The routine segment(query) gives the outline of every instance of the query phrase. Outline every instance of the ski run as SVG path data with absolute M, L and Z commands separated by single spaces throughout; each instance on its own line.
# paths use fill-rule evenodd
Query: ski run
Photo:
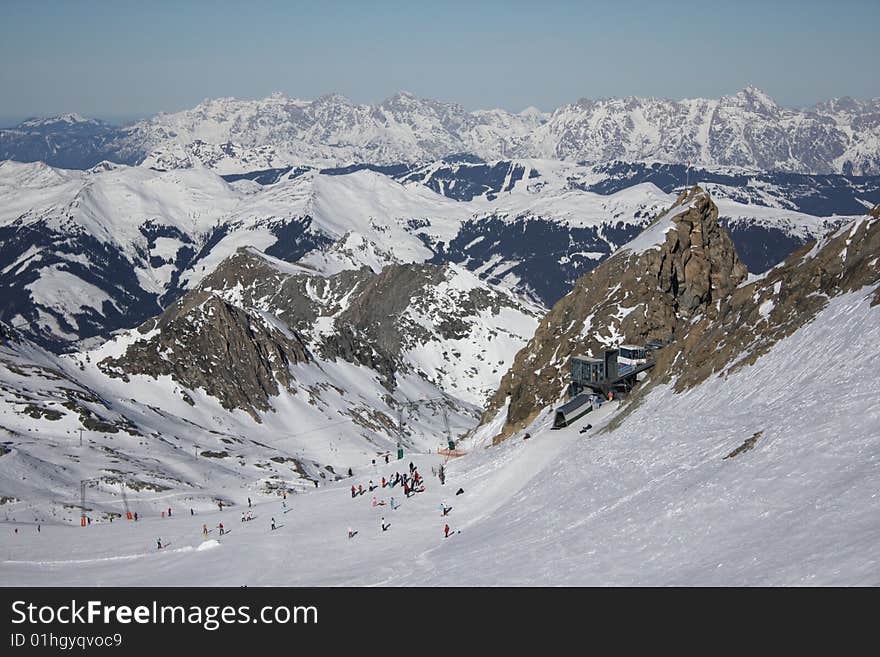
M 553 431 L 549 411 L 534 423 L 527 441 L 521 433 L 494 447 L 484 448 L 494 429 L 488 425 L 470 439 L 465 457 L 450 459 L 428 452 L 352 463 L 353 476 L 287 495 L 260 495 L 227 481 L 224 493 L 235 504 L 221 509 L 200 501 L 194 509 L 185 495 L 168 499 L 173 515 L 163 518 L 154 505 L 136 520 L 96 521 L 85 527 L 32 520 L 25 505 L 5 505 L 0 523 L 0 580 L 6 585 L 124 586 L 479 585 L 880 585 L 880 404 L 880 351 L 880 307 L 871 305 L 871 290 L 862 289 L 835 297 L 812 321 L 780 341 L 752 365 L 678 393 L 658 385 L 616 429 L 607 427 L 618 411 L 618 402 L 608 402 L 588 417 L 593 429 L 580 433 L 587 420 Z M 381 488 L 381 479 L 409 472 L 411 461 L 424 480 L 424 491 L 406 497 L 401 486 Z M 760 431 L 760 438 L 733 458 L 723 458 Z M 249 510 L 255 518 L 244 523 L 240 517 Z M 444 465 L 445 485 L 435 474 Z M 351 485 L 366 491 L 352 498 Z

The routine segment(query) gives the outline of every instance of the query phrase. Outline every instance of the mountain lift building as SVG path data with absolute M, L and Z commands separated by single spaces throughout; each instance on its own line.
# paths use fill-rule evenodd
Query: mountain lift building
M 623 345 L 616 349 L 603 350 L 601 357 L 573 356 L 570 360 L 570 380 L 567 393 L 569 400 L 557 409 L 554 419 L 554 428 L 566 427 L 598 407 L 610 395 L 629 392 L 639 380 L 639 375 L 654 366 L 654 351 L 662 345 L 658 342 L 651 342 L 647 346 Z

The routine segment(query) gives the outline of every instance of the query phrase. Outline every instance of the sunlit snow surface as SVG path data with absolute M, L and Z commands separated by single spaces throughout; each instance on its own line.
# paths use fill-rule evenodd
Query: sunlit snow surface
M 445 488 L 429 473 L 440 457 L 423 455 L 414 459 L 428 480 L 428 492 L 405 501 L 395 488 L 401 508 L 371 507 L 372 493 L 351 500 L 348 481 L 287 497 L 291 512 L 283 514 L 280 500 L 258 503 L 251 523 L 238 520 L 247 494 L 230 479 L 228 492 L 240 506 L 191 516 L 178 508 L 171 520 L 153 513 L 138 522 L 97 523 L 88 528 L 44 525 L 40 534 L 31 524 L 0 523 L 0 581 L 8 585 L 457 585 L 614 584 L 879 585 L 880 577 L 880 400 L 879 307 L 871 308 L 868 289 L 833 299 L 814 321 L 784 340 L 751 366 L 678 395 L 659 388 L 614 432 L 596 433 L 617 409 L 608 404 L 590 418 L 595 429 L 580 435 L 581 422 L 563 431 L 548 430 L 546 413 L 528 441 L 519 434 L 497 448 L 476 448 L 467 456 L 449 463 Z M 410 454 L 402 461 L 376 467 L 357 465 L 355 481 L 364 484 L 409 463 Z M 754 448 L 731 459 L 722 459 L 757 431 L 764 431 Z M 440 501 L 454 505 L 448 519 L 454 536 L 444 540 Z M 207 550 L 200 530 L 203 522 L 214 529 L 208 538 L 221 544 Z M 215 527 L 220 520 L 233 532 L 220 539 Z M 388 533 L 379 530 L 382 516 L 392 524 Z M 345 537 L 349 526 L 360 532 L 353 540 Z M 158 537 L 171 545 L 156 551 Z M 281 527 L 269 530 L 271 516 Z M 386 501 L 392 493 L 378 489 Z

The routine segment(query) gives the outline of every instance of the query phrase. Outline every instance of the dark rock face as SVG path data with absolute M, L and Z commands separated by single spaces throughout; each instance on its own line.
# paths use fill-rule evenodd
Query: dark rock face
M 635 253 L 624 248 L 577 282 L 573 290 L 556 304 L 542 321 L 533 339 L 517 356 L 514 365 L 504 377 L 498 390 L 491 400 L 483 419 L 489 422 L 509 398 L 505 427 L 498 439 L 527 424 L 542 410 L 558 400 L 565 388 L 569 357 L 578 354 L 594 354 L 604 348 L 627 342 L 642 344 L 653 339 L 668 341 L 678 339 L 697 318 L 717 316 L 717 302 L 728 296 L 747 276 L 747 269 L 738 258 L 732 241 L 718 221 L 717 207 L 703 190 L 695 188 L 681 195 L 671 210 L 657 221 L 671 220 L 671 228 L 656 247 Z
M 809 322 L 835 297 L 845 293 L 880 286 L 880 222 L 875 214 L 845 226 L 815 243 L 805 246 L 759 280 L 736 289 L 722 299 L 716 317 L 706 317 L 693 325 L 677 343 L 662 351 L 652 381 L 674 381 L 676 391 L 687 389 L 728 368 L 730 373 L 751 364 L 775 344 Z M 873 305 L 880 303 L 880 288 L 874 291 Z
M 293 383 L 290 367 L 298 363 L 342 360 L 372 369 L 389 393 L 394 393 L 401 372 L 425 376 L 406 359 L 406 353 L 436 340 L 466 339 L 483 312 L 497 315 L 506 308 L 529 313 L 515 304 L 515 298 L 476 283 L 474 278 L 448 265 L 389 265 L 377 274 L 367 268 L 342 271 L 332 276 L 317 275 L 302 267 L 283 265 L 250 248 L 242 248 L 206 277 L 197 288 L 170 306 L 158 319 L 144 323 L 138 331 L 149 336 L 133 343 L 120 358 L 103 360 L 99 367 L 110 375 L 123 377 L 131 374 L 166 375 L 188 389 L 202 388 L 228 408 L 241 408 L 254 415 L 270 407 L 270 399 Z M 474 287 L 455 288 L 456 275 L 465 277 Z
M 261 318 L 236 307 L 209 293 L 190 296 L 174 304 L 155 322 L 159 332 L 150 339 L 135 342 L 121 358 L 103 360 L 100 366 L 110 376 L 125 376 L 131 374 L 168 375 L 192 389 L 201 388 L 218 399 L 226 409 L 242 408 L 258 419 L 256 411 L 270 409 L 269 398 L 279 393 L 279 386 L 288 387 L 292 379 L 291 366 L 309 361 L 308 350 L 296 334 L 278 329 Z
M 669 344 L 660 351 L 648 382 L 639 388 L 615 423 L 623 421 L 637 399 L 659 383 L 671 383 L 679 393 L 723 372 L 729 374 L 754 363 L 774 345 L 811 321 L 836 295 L 862 290 L 872 298 L 872 306 L 880 303 L 880 209 L 875 207 L 865 218 L 846 225 L 817 242 L 806 245 L 756 281 L 744 286 L 744 272 L 722 230 L 697 217 L 711 218 L 711 201 L 702 199 L 683 215 L 675 218 L 677 229 L 668 233 L 664 247 L 634 260 L 618 254 L 579 282 L 574 291 L 553 308 L 526 349 L 520 353 L 483 419 L 488 422 L 510 396 L 507 424 L 499 439 L 532 420 L 538 411 L 557 400 L 565 378 L 567 357 L 576 352 L 589 353 L 593 345 L 604 346 L 605 330 L 621 340 L 639 342 L 646 338 L 668 338 Z M 631 281 L 645 270 L 652 284 L 637 294 Z M 628 309 L 643 299 L 649 306 L 643 314 L 637 306 L 618 322 L 613 321 L 623 306 Z M 679 293 L 670 296 L 678 280 Z M 585 313 L 593 313 L 587 323 Z M 631 290 L 621 296 L 620 289 Z

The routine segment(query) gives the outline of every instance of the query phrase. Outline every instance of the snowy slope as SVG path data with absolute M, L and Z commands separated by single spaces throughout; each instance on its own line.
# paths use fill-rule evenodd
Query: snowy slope
M 374 272 L 364 267 L 327 275 L 273 258 L 251 247 L 226 260 L 195 289 L 138 330 L 124 331 L 94 349 L 59 357 L 46 352 L 5 327 L 0 344 L 0 422 L 5 458 L 0 469 L 0 495 L 15 508 L 26 508 L 45 517 L 72 519 L 69 495 L 81 479 L 100 478 L 95 491 L 107 497 L 95 510 L 95 518 L 118 511 L 121 480 L 148 507 L 183 499 L 196 509 L 228 497 L 228 488 L 245 484 L 255 498 L 285 486 L 293 489 L 332 479 L 349 467 L 395 449 L 399 440 L 407 450 L 428 451 L 476 426 L 481 406 L 534 328 L 543 309 L 524 302 L 508 290 L 496 289 L 458 265 L 399 265 Z
M 130 499 L 145 515 L 172 502 L 197 509 L 208 509 L 243 486 L 254 499 L 271 495 L 283 486 L 293 491 L 313 486 L 313 481 L 334 480 L 340 472 L 391 450 L 401 441 L 407 450 L 431 450 L 445 441 L 444 408 L 452 431 L 459 434 L 476 423 L 477 408 L 446 394 L 419 376 L 401 374 L 393 394 L 384 387 L 378 373 L 356 363 L 316 359 L 291 366 L 291 382 L 272 397 L 270 409 L 253 414 L 224 406 L 204 390 L 185 387 L 171 377 L 129 373 L 125 378 L 108 377 L 97 365 L 105 358 L 123 353 L 141 335 L 126 335 L 88 353 L 62 357 L 51 355 L 13 336 L 5 335 L 0 350 L 0 440 L 3 446 L 0 467 L 0 509 L 4 514 L 27 513 L 52 521 L 71 522 L 78 516 L 79 483 L 83 479 L 96 480 L 89 515 L 98 521 L 122 510 L 120 482 L 124 482 Z M 402 434 L 396 428 L 399 401 L 433 400 L 403 414 L 407 424 Z
M 283 515 L 279 499 L 258 504 L 255 522 L 239 523 L 237 508 L 220 513 L 201 507 L 196 517 L 160 518 L 154 510 L 137 523 L 103 523 L 84 528 L 44 524 L 39 535 L 24 510 L 14 513 L 20 533 L 14 536 L 12 521 L 0 524 L 5 536 L 0 571 L 6 584 L 263 585 L 496 585 L 500 584 L 877 585 L 880 538 L 876 509 L 878 435 L 876 342 L 880 335 L 880 316 L 865 289 L 836 298 L 812 322 L 781 342 L 753 365 L 725 379 L 715 378 L 681 395 L 659 387 L 617 430 L 598 431 L 617 411 L 615 403 L 601 408 L 590 433 L 579 435 L 580 425 L 559 431 L 535 428 L 529 441 L 517 439 L 449 463 L 446 488 L 429 475 L 426 493 L 404 501 L 397 491 L 379 493 L 386 501 L 393 493 L 403 504 L 397 511 L 372 507 L 370 494 L 352 501 L 348 493 L 349 481 L 288 497 L 294 511 Z M 357 470 L 359 483 L 400 468 L 400 464 Z M 723 459 L 757 431 L 763 432 L 752 450 Z M 823 376 L 819 376 L 813 360 L 817 344 L 823 345 Z M 428 474 L 437 457 L 416 457 L 422 473 Z M 447 520 L 440 517 L 438 507 L 443 500 L 454 507 Z M 233 531 L 215 545 L 220 520 Z M 203 521 L 214 529 L 206 545 L 199 532 Z M 245 502 L 246 488 L 229 491 L 240 506 Z M 383 515 L 393 526 L 383 535 L 378 524 Z M 159 536 L 171 546 L 158 553 L 154 544 Z M 271 515 L 284 526 L 272 533 L 268 526 Z M 444 521 L 458 534 L 442 539 Z M 360 530 L 355 540 L 345 538 L 348 526 Z M 452 495 L 460 485 L 466 494 Z

